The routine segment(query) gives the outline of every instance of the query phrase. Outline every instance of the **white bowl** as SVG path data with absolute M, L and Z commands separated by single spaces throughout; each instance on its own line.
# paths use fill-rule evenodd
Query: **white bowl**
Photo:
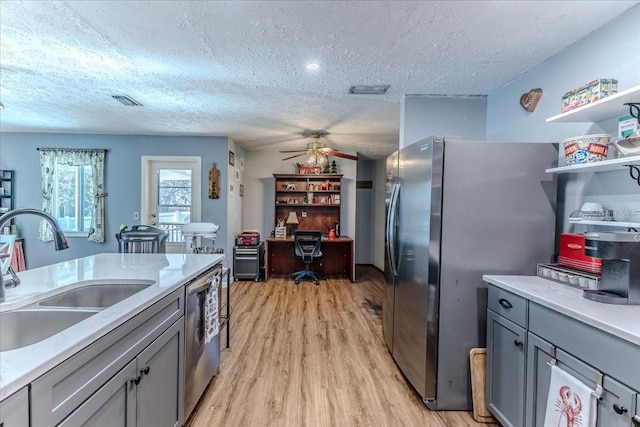
M 604 212 L 604 208 L 602 204 L 595 202 L 585 202 L 580 209 L 581 212 L 592 212 L 590 211 Z

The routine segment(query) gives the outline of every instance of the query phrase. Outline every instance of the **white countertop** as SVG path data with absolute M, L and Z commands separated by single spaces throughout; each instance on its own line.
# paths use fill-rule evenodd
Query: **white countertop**
M 0 304 L 0 312 L 14 310 L 31 304 L 45 297 L 97 281 L 109 280 L 122 283 L 129 280 L 154 282 L 151 286 L 112 306 L 106 308 L 94 315 L 49 338 L 28 346 L 0 353 L 0 401 L 17 391 L 85 347 L 98 339 L 224 259 L 224 254 L 133 254 L 105 253 L 50 265 L 18 273 L 22 283 L 16 288 L 7 289 L 5 302 Z
M 640 346 L 640 305 L 615 305 L 592 301 L 584 298 L 580 289 L 534 276 L 517 276 L 485 275 L 482 280 L 506 290 L 580 321 L 634 344 Z

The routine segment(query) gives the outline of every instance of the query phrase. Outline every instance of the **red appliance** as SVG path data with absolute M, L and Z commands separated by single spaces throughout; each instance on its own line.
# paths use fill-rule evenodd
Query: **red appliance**
M 585 255 L 585 236 L 580 234 L 561 233 L 560 238 L 560 244 L 558 260 L 559 265 L 586 272 L 598 274 L 602 274 L 602 259 Z
M 259 233 L 255 232 L 244 232 L 236 235 L 236 246 L 255 246 L 259 245 L 260 241 L 260 237 Z

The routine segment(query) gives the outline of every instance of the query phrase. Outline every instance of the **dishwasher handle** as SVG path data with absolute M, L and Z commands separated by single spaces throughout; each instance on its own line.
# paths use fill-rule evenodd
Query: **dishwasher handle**
M 205 282 L 198 285 L 192 285 L 187 288 L 187 294 L 190 296 L 195 295 L 207 290 L 210 286 L 211 282 L 214 279 L 210 278 L 205 281 Z

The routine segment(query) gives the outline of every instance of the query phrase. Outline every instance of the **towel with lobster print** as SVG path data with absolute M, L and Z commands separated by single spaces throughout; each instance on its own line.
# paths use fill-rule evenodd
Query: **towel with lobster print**
M 593 390 L 571 375 L 554 364 L 551 368 L 551 376 L 546 408 L 544 427 L 595 427 L 597 415 L 597 400 Z

